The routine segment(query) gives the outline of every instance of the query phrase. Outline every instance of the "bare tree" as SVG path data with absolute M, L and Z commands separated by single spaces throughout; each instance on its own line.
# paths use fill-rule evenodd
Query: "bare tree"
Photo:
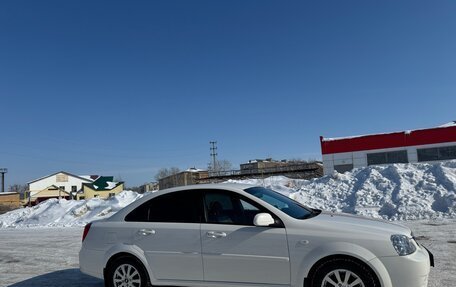
M 155 180 L 157 180 L 157 181 L 161 179 L 169 176 L 174 175 L 180 172 L 180 169 L 176 167 L 173 167 L 169 168 L 160 168 L 155 176 Z
M 20 185 L 22 184 L 14 184 L 9 186 L 9 191 L 14 192 L 20 193 L 20 197 L 23 198 L 25 197 L 25 194 L 28 189 L 28 185 L 26 184 Z
M 312 163 L 318 161 L 314 158 L 303 159 L 301 158 L 293 158 L 288 160 L 289 163 L 299 164 L 308 163 Z
M 208 164 L 208 170 L 213 172 L 228 171 L 234 169 L 232 168 L 232 164 L 230 161 L 226 160 L 217 160 L 214 167 L 212 162 Z

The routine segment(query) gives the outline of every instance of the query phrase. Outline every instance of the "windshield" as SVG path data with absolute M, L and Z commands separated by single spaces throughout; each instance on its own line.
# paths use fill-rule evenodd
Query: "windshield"
M 271 205 L 290 216 L 297 219 L 306 219 L 317 215 L 322 211 L 312 209 L 304 206 L 288 197 L 281 194 L 272 190 L 261 187 L 254 187 L 245 189 L 246 192 L 266 202 Z

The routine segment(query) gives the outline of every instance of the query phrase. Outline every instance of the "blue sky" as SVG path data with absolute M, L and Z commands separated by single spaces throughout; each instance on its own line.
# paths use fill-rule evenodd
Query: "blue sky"
M 101 174 L 119 176 L 131 186 L 150 181 L 160 167 L 205 167 L 210 160 L 209 141 L 217 139 L 219 158 L 230 160 L 234 166 L 253 158 L 320 158 L 319 136 L 333 137 L 430 127 L 455 120 L 456 92 L 456 2 L 452 1 L 103 1 L 11 1 L 0 1 L 0 109 L 2 124 L 0 139 L 0 167 L 8 167 L 6 185 L 25 182 L 61 170 L 77 174 Z

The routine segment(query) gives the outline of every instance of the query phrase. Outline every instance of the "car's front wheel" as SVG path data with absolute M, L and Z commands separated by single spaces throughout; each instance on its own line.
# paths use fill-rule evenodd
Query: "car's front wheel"
M 105 280 L 106 280 L 106 286 L 111 287 L 148 287 L 148 278 L 143 266 L 135 260 L 127 257 L 122 257 L 124 258 L 119 258 L 112 262 L 108 268 Z
M 362 264 L 354 260 L 342 258 L 340 259 L 333 259 L 322 263 L 317 267 L 311 280 L 311 287 L 379 287 L 375 276 L 371 270 Z

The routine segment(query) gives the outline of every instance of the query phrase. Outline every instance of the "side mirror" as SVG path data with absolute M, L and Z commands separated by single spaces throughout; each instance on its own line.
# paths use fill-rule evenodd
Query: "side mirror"
M 268 213 L 259 213 L 254 217 L 254 221 L 253 222 L 255 226 L 265 227 L 270 226 L 270 225 L 275 223 L 275 221 L 272 216 Z

